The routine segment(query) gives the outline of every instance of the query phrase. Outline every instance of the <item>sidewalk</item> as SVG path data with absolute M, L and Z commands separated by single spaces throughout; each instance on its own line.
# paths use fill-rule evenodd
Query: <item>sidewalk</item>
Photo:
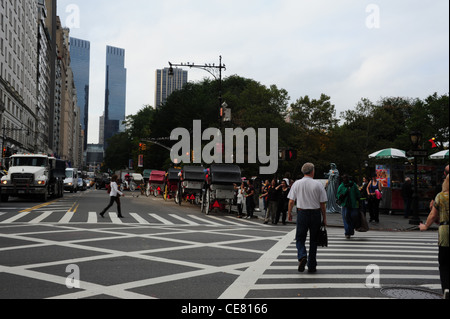
M 405 219 L 402 212 L 398 212 L 390 215 L 381 211 L 380 212 L 380 223 L 369 223 L 370 231 L 419 231 L 418 226 L 411 225 L 409 219 Z M 328 227 L 344 227 L 342 216 L 343 215 L 335 213 L 336 214 L 328 214 L 327 219 Z M 260 219 L 264 220 L 265 214 L 262 204 L 260 209 L 255 209 L 254 216 Z M 428 215 L 422 213 L 420 216 L 421 221 L 424 223 L 426 222 Z M 293 213 L 293 222 L 287 222 L 290 224 L 296 224 L 296 220 L 297 214 Z M 429 230 L 436 230 L 438 229 L 437 225 L 433 225 Z M 367 218 L 369 218 L 369 214 L 367 212 Z M 244 215 L 245 213 L 245 207 L 244 209 Z

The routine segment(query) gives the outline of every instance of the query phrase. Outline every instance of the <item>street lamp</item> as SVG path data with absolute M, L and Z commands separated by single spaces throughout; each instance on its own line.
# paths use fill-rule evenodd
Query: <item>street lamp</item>
M 417 154 L 414 154 L 414 184 L 413 207 L 413 217 L 410 221 L 410 225 L 420 225 L 421 221 L 419 216 L 418 203 L 419 198 L 418 191 L 418 158 Z M 410 140 L 412 145 L 413 151 L 418 151 L 422 140 L 422 133 L 419 131 L 414 131 L 410 133 Z
M 219 65 L 211 64 L 198 65 L 194 63 L 189 63 L 173 64 L 169 62 L 170 67 L 169 70 L 169 76 L 174 76 L 174 71 L 173 67 L 185 67 L 201 69 L 211 74 L 215 79 L 219 81 L 219 124 L 224 116 L 223 111 L 224 105 L 223 107 L 222 90 L 222 70 L 226 70 L 226 66 L 222 62 L 222 56 L 219 56 Z

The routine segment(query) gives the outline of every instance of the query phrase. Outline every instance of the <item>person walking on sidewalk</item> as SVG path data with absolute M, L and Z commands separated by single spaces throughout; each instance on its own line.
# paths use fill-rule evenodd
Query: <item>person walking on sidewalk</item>
M 381 200 L 377 194 L 377 193 L 380 194 L 382 190 L 381 186 L 381 182 L 377 180 L 377 175 L 375 172 L 372 178 L 372 179 L 367 187 L 367 192 L 369 197 L 368 200 L 369 205 L 370 221 L 371 222 L 379 223 L 379 208 L 380 202 Z
M 278 209 L 279 194 L 279 190 L 282 186 L 276 186 L 277 182 L 274 178 L 264 194 L 260 195 L 263 199 L 264 197 L 267 202 L 267 210 L 266 212 L 264 224 L 268 224 L 270 220 L 271 224 L 275 224 L 277 211 Z
M 237 202 L 238 214 L 238 218 L 242 218 L 243 213 L 243 209 L 245 192 L 245 184 L 243 181 L 240 186 L 240 187 L 235 186 L 235 188 L 237 192 Z
M 420 231 L 426 231 L 436 222 L 439 226 L 439 267 L 442 287 L 442 291 L 444 292 L 449 289 L 450 260 L 449 239 L 449 175 L 447 175 L 442 187 L 442 191 L 435 199 L 433 208 L 427 220 L 426 224 L 420 224 Z
M 289 200 L 288 217 L 290 221 L 292 218 L 292 212 L 295 202 L 297 203 L 297 223 L 296 242 L 299 264 L 298 271 L 303 273 L 307 264 L 309 273 L 313 273 L 317 271 L 317 238 L 321 225 L 327 225 L 326 204 L 328 200 L 326 191 L 323 185 L 319 182 L 314 180 L 315 170 L 314 164 L 310 163 L 306 163 L 302 168 L 302 173 L 304 174 L 304 178 L 294 183 L 288 196 Z M 310 234 L 310 242 L 309 257 L 306 248 L 306 238 L 309 230 Z
M 345 238 L 350 239 L 355 233 L 355 226 L 358 220 L 359 216 L 359 204 L 361 196 L 358 186 L 354 183 L 348 175 L 344 175 L 342 184 L 339 187 L 337 193 L 337 197 L 339 201 L 342 208 L 342 215 L 344 224 L 345 232 Z
M 361 210 L 365 217 L 366 217 L 367 214 L 368 198 L 367 188 L 369 183 L 368 180 L 368 178 L 364 176 L 363 178 L 363 182 L 360 188 L 359 189 L 361 194 L 361 198 L 360 203 Z
M 248 186 L 246 190 L 246 196 L 245 194 L 246 202 L 247 215 L 246 219 L 252 219 L 253 217 L 255 206 L 255 199 L 254 201 L 255 190 L 253 186 L 253 182 L 250 178 L 248 181 Z
M 288 197 L 290 190 L 289 183 L 289 179 L 285 178 L 281 183 L 280 195 L 279 198 L 277 214 L 275 223 L 276 225 L 279 221 L 281 216 L 282 225 L 286 225 L 287 211 L 288 211 L 289 201 Z
M 111 179 L 110 188 L 110 201 L 109 205 L 100 213 L 100 215 L 103 219 L 105 214 L 107 210 L 113 206 L 114 202 L 116 202 L 117 206 L 118 214 L 118 218 L 124 218 L 121 213 L 121 208 L 120 197 L 122 196 L 126 196 L 121 192 L 119 191 L 117 182 L 118 178 L 118 176 L 117 175 L 113 175 Z

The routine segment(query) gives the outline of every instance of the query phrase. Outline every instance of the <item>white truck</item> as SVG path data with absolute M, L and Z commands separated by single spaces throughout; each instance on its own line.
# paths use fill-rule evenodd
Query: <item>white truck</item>
M 43 201 L 47 201 L 49 197 L 62 197 L 64 192 L 64 184 L 66 162 L 61 160 L 41 154 L 17 154 L 10 157 L 10 164 L 8 174 L 1 179 L 1 200 L 6 203 L 10 197 L 38 197 Z
M 78 169 L 76 168 L 68 168 L 65 170 L 64 189 L 66 191 L 70 191 L 70 193 L 76 193 L 78 190 Z

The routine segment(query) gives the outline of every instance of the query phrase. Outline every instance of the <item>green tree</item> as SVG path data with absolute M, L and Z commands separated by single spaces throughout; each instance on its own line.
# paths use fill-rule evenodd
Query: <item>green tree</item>
M 336 112 L 335 107 L 330 101 L 330 97 L 324 94 L 317 100 L 311 99 L 307 96 L 301 98 L 291 105 L 289 113 L 290 120 L 294 134 L 293 140 L 294 144 L 299 151 L 299 160 L 301 163 L 312 162 L 316 164 L 318 176 L 321 176 L 323 172 L 327 172 L 330 164 L 334 157 L 332 148 L 330 148 L 332 138 L 339 121 L 336 117 Z
M 128 168 L 129 163 L 130 155 L 132 151 L 131 141 L 127 133 L 120 133 L 109 139 L 109 147 L 106 149 L 105 154 L 104 163 L 105 161 L 105 167 L 114 171 Z

